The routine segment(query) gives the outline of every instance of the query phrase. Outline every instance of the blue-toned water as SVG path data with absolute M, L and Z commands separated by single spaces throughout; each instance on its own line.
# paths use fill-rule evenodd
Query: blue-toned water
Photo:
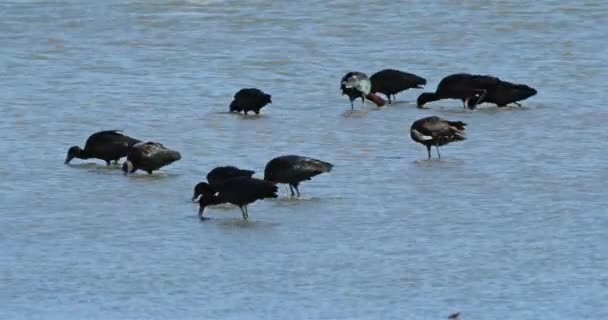
M 605 186 L 608 179 L 606 84 L 608 80 L 606 33 L 608 4 L 602 1 L 571 2 L 553 1 L 324 2 L 135 0 L 113 1 L 6 1 L 0 3 L 0 153 L 4 159 L 0 171 L 0 319 L 442 319 L 459 310 L 463 319 L 605 319 L 608 315 L 608 222 Z M 427 77 L 430 91 L 444 75 L 457 72 L 490 74 L 536 87 L 540 93 L 524 102 L 524 108 L 463 110 L 460 101 L 442 100 L 416 110 L 414 102 L 421 90 L 408 91 L 398 96 L 399 103 L 378 110 L 370 104 L 351 115 L 347 99 L 339 93 L 339 79 L 353 69 L 371 74 L 388 66 Z M 255 202 L 249 209 L 250 221 L 243 222 L 238 208 L 223 206 L 208 209 L 209 221 L 197 221 L 197 205 L 190 202 L 192 187 L 214 166 L 231 164 L 255 170 L 262 177 L 265 163 L 275 156 L 296 153 L 334 162 L 334 170 L 301 185 L 303 200 L 289 199 L 287 186 L 281 186 L 279 199 Z M 89 134 L 102 129 L 120 129 L 139 139 L 158 141 L 181 152 L 183 159 L 150 176 L 141 173 L 125 178 L 117 167 L 106 168 L 102 161 L 76 159 L 70 167 L 62 164 L 68 147 L 83 144 Z M 443 147 L 441 160 L 426 161 L 426 148 L 411 141 L 408 128 L 415 119 L 430 115 L 468 122 L 468 140 Z M 257 117 L 244 118 L 227 112 L 232 95 L 240 88 L 253 86 L 273 94 L 273 102 Z

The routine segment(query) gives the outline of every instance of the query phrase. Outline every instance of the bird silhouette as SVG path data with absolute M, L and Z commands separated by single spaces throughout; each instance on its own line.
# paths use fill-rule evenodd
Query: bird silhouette
M 248 205 L 258 200 L 268 198 L 278 198 L 277 194 L 278 188 L 273 184 L 267 181 L 255 178 L 245 177 L 241 176 L 227 180 L 213 188 L 209 184 L 202 182 L 200 186 L 202 196 L 199 199 L 199 210 L 198 214 L 201 221 L 206 219 L 203 215 L 204 210 L 207 206 L 225 203 L 232 203 L 240 208 L 244 220 L 248 220 Z
M 125 175 L 136 172 L 137 170 L 141 170 L 145 171 L 149 174 L 161 168 L 181 159 L 181 154 L 177 151 L 169 149 L 157 142 L 140 142 L 130 147 L 127 155 L 127 159 L 123 164 L 122 169 Z
M 396 94 L 412 88 L 423 88 L 427 81 L 423 78 L 417 75 L 393 69 L 385 69 L 375 73 L 370 77 L 371 85 L 371 93 L 376 93 L 378 92 L 384 94 L 387 98 L 390 105 L 396 98 Z M 393 100 L 391 99 L 391 95 L 393 96 Z
M 426 146 L 428 154 L 428 158 L 431 159 L 431 146 L 435 145 L 438 154 L 438 158 L 440 158 L 439 146 L 443 146 L 455 141 L 461 141 L 466 139 L 464 134 L 466 123 L 459 121 L 453 121 L 445 120 L 435 116 L 431 116 L 414 121 L 411 127 L 410 132 L 412 140 Z
M 255 172 L 251 170 L 240 169 L 236 167 L 232 166 L 220 166 L 222 167 L 217 167 L 211 170 L 206 176 L 207 181 L 209 186 L 213 189 L 217 188 L 220 184 L 230 179 L 238 177 L 251 177 Z M 197 197 L 210 189 L 206 188 L 207 183 L 202 182 L 197 184 L 194 188 L 194 192 L 193 196 L 192 201 L 196 201 Z
M 269 161 L 266 166 L 264 172 L 264 180 L 276 183 L 282 183 L 289 184 L 292 198 L 294 195 L 294 188 L 297 193 L 298 198 L 300 195 L 299 184 L 304 181 L 309 180 L 313 177 L 320 174 L 329 172 L 333 169 L 333 164 L 316 159 L 297 155 L 283 155 L 275 158 Z
M 78 146 L 73 146 L 69 148 L 64 163 L 68 165 L 73 158 L 85 159 L 95 158 L 103 160 L 110 166 L 112 159 L 116 164 L 120 158 L 127 156 L 128 147 L 141 141 L 123 134 L 117 130 L 108 130 L 97 132 L 89 136 L 85 143 L 84 150 Z
M 367 75 L 361 72 L 350 72 L 343 76 L 341 80 L 341 85 L 342 95 L 348 95 L 351 106 L 351 112 L 354 108 L 353 101 L 358 98 L 361 98 L 362 102 L 362 107 L 364 107 L 366 98 L 372 101 L 379 107 L 385 105 L 385 101 L 376 95 L 371 92 L 371 82 Z

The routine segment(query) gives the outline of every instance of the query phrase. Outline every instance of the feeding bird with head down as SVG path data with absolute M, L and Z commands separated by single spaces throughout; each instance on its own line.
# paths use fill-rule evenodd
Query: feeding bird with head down
M 458 99 L 462 101 L 464 108 L 475 109 L 476 106 L 484 102 L 495 103 L 500 107 L 529 98 L 537 93 L 535 89 L 523 84 L 517 84 L 502 80 L 494 76 L 463 73 L 449 75 L 443 78 L 439 83 L 435 92 L 425 92 L 420 95 L 417 100 L 418 107 L 421 108 L 427 103 L 443 99 Z
M 256 88 L 245 88 L 238 91 L 234 96 L 234 98 L 230 105 L 230 112 L 244 112 L 245 116 L 250 111 L 256 112 L 254 114 L 259 114 L 261 109 L 268 104 L 272 103 L 271 95 L 267 94 L 260 90 Z
M 371 93 L 382 93 L 388 98 L 388 105 L 395 101 L 397 93 L 413 88 L 423 88 L 427 81 L 423 78 L 417 75 L 393 69 L 385 69 L 375 73 L 370 77 L 371 85 Z
M 228 203 L 234 204 L 240 208 L 244 220 L 248 220 L 248 205 L 258 200 L 269 198 L 278 198 L 277 194 L 278 188 L 273 184 L 264 180 L 243 176 L 239 176 L 225 181 L 214 187 L 204 182 L 199 184 L 199 189 L 201 193 L 199 200 L 199 210 L 198 215 L 201 220 L 207 219 L 203 215 L 204 211 L 207 206 Z
M 208 183 L 202 182 L 198 183 L 194 188 L 194 192 L 193 194 L 192 201 L 194 201 L 201 195 L 205 192 L 211 190 L 207 187 L 209 186 L 213 189 L 217 189 L 221 184 L 230 179 L 238 177 L 251 177 L 255 172 L 251 170 L 240 169 L 236 167 L 232 166 L 221 166 L 213 169 L 207 174 L 206 178 Z
M 341 85 L 342 95 L 348 95 L 351 106 L 351 112 L 354 108 L 353 101 L 358 98 L 361 98 L 362 102 L 362 107 L 366 106 L 365 105 L 365 99 L 372 100 L 378 107 L 385 106 L 385 101 L 375 94 L 371 93 L 371 89 L 372 85 L 370 80 L 367 75 L 361 72 L 350 72 L 342 77 L 341 81 Z
M 116 164 L 120 158 L 127 156 L 127 149 L 132 145 L 140 142 L 141 141 L 123 134 L 117 130 L 107 130 L 98 132 L 97 132 L 88 137 L 85 143 L 84 149 L 77 146 L 70 147 L 67 153 L 64 163 L 68 165 L 73 158 L 86 159 L 94 158 L 104 160 L 108 166 L 113 160 Z
M 277 157 L 269 161 L 266 166 L 264 172 L 264 180 L 277 184 L 278 183 L 289 184 L 292 198 L 294 195 L 294 188 L 297 193 L 298 198 L 300 196 L 299 185 L 302 181 L 310 180 L 315 176 L 323 173 L 327 173 L 331 171 L 333 167 L 331 163 L 307 157 L 295 155 L 287 155 Z

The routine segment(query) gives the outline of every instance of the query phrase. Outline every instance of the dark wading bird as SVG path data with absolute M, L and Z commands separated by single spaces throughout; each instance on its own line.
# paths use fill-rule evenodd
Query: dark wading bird
M 267 94 L 260 90 L 256 88 L 245 88 L 240 90 L 234 95 L 234 99 L 230 105 L 230 112 L 239 112 L 243 111 L 246 116 L 249 111 L 255 112 L 255 114 L 259 114 L 261 108 L 272 102 L 271 99 L 271 95 Z
M 311 180 L 311 178 L 322 173 L 330 172 L 333 168 L 333 164 L 316 159 L 295 155 L 287 155 L 283 156 L 277 157 L 268 162 L 265 168 L 264 175 L 264 180 L 271 182 L 275 184 L 280 183 L 289 184 L 292 198 L 294 195 L 294 188 L 297 193 L 298 198 L 300 196 L 299 185 L 302 181 Z
M 341 80 L 341 85 L 342 95 L 348 95 L 351 106 L 351 110 L 355 109 L 354 108 L 353 101 L 358 98 L 361 98 L 362 102 L 362 107 L 366 106 L 365 105 L 365 99 L 372 100 L 378 107 L 385 106 L 385 101 L 375 94 L 371 93 L 371 82 L 367 75 L 363 73 L 359 72 L 348 72 Z
M 418 120 L 413 123 L 410 130 L 411 137 L 414 141 L 426 146 L 428 154 L 428 158 L 431 159 L 431 147 L 435 145 L 439 159 L 440 157 L 439 147 L 455 141 L 461 141 L 466 139 L 464 134 L 466 123 L 459 121 L 448 121 L 435 116 L 430 116 Z
M 240 169 L 233 166 L 221 166 L 213 169 L 207 174 L 206 178 L 208 183 L 202 182 L 197 184 L 194 188 L 194 192 L 193 196 L 192 201 L 194 201 L 201 195 L 205 192 L 209 190 L 209 186 L 213 189 L 215 189 L 222 183 L 230 179 L 238 177 L 251 177 L 256 172 L 249 170 Z
M 149 174 L 161 168 L 181 159 L 181 154 L 174 150 L 169 149 L 159 143 L 153 142 L 141 142 L 134 145 L 129 148 L 126 161 L 123 164 L 122 169 L 125 175 L 136 172 L 137 170 L 141 170 L 145 171 Z
M 536 94 L 536 90 L 526 85 L 520 84 L 516 84 L 502 80 L 496 77 L 485 75 L 478 75 L 463 73 L 448 75 L 440 81 L 435 92 L 427 92 L 423 93 L 418 97 L 417 102 L 418 107 L 422 108 L 426 103 L 443 99 L 460 99 L 463 103 L 463 107 L 473 109 L 479 104 L 486 102 L 495 103 L 500 106 L 505 106 L 509 103 L 516 103 L 517 101 L 524 100 Z
M 526 99 L 537 94 L 537 90 L 524 84 L 516 84 L 502 80 L 499 84 L 488 89 L 487 93 L 483 99 L 478 95 L 472 96 L 467 103 L 468 109 L 473 109 L 478 105 L 482 103 L 492 103 L 497 105 L 497 107 L 505 107 L 512 103 L 520 107 L 522 106 L 518 102 Z
M 67 156 L 64 163 L 68 164 L 73 158 L 86 159 L 94 158 L 103 160 L 110 166 L 112 159 L 116 164 L 120 158 L 125 157 L 129 146 L 130 146 L 141 141 L 125 135 L 116 130 L 109 130 L 94 133 L 87 139 L 83 150 L 78 146 L 74 146 L 70 147 L 67 153 Z
M 248 177 L 236 177 L 225 181 L 213 188 L 208 184 L 203 182 L 199 184 L 202 196 L 199 199 L 199 210 L 198 215 L 201 220 L 207 219 L 202 215 L 206 206 L 226 203 L 230 203 L 238 206 L 241 210 L 243 219 L 248 220 L 248 210 L 247 205 L 261 199 L 278 197 L 277 193 L 278 189 L 275 185 L 267 181 Z
M 384 69 L 374 74 L 370 77 L 371 83 L 371 93 L 376 93 L 378 92 L 384 94 L 388 99 L 388 103 L 391 104 L 396 99 L 396 95 L 401 92 L 413 88 L 423 88 L 427 81 L 423 78 L 417 75 L 393 69 Z M 393 100 L 391 100 L 391 95 L 393 96 Z

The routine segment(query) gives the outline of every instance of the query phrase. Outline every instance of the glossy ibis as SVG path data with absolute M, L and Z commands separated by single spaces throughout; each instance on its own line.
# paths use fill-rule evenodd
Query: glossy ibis
M 140 170 L 146 171 L 148 174 L 152 174 L 152 172 L 181 159 L 181 154 L 177 151 L 169 149 L 157 142 L 140 142 L 130 147 L 127 155 L 127 159 L 123 164 L 122 169 L 125 175 Z
M 284 183 L 289 185 L 292 198 L 294 195 L 294 188 L 299 198 L 300 194 L 298 187 L 301 182 L 308 180 L 317 175 L 331 171 L 333 167 L 333 164 L 316 159 L 295 155 L 286 155 L 274 158 L 267 163 L 264 173 L 264 180 L 275 183 Z
M 86 159 L 94 158 L 104 160 L 108 166 L 112 160 L 117 163 L 120 158 L 127 156 L 127 149 L 132 145 L 140 142 L 140 140 L 127 136 L 116 130 L 108 130 L 95 133 L 88 137 L 88 138 L 83 149 L 78 146 L 73 146 L 69 148 L 64 163 L 68 165 L 73 158 Z

